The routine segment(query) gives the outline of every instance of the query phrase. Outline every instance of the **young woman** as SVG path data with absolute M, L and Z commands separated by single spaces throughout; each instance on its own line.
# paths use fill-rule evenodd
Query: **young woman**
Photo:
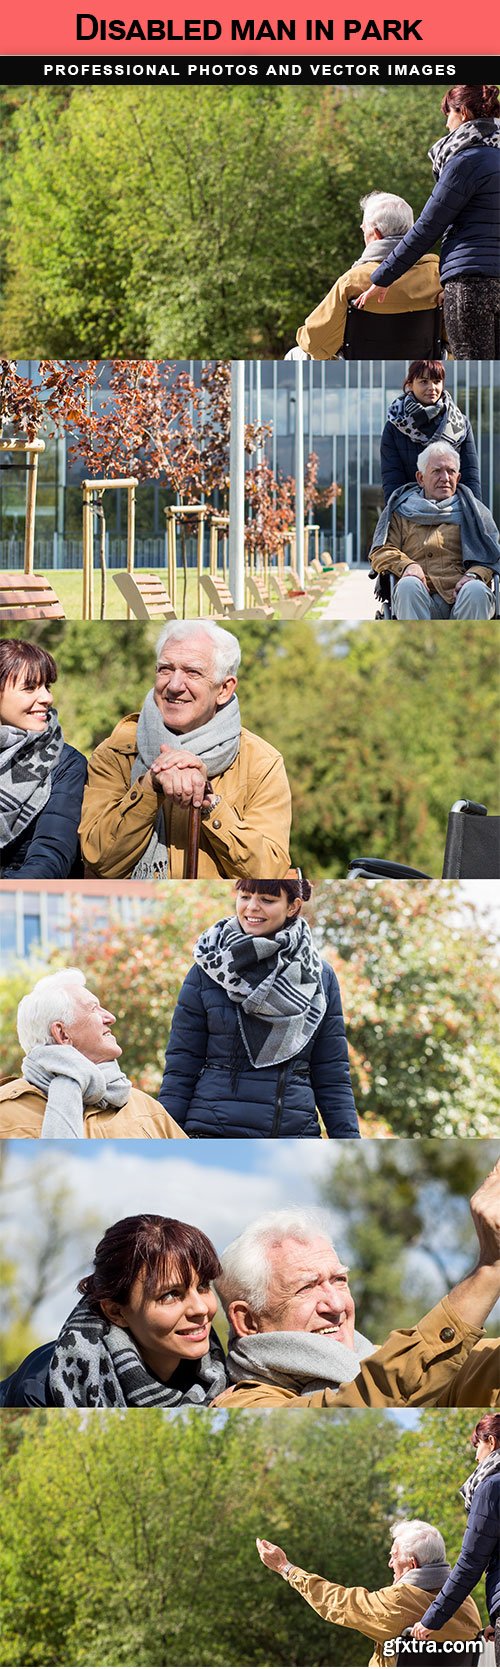
M 449 132 L 429 149 L 436 185 L 414 226 L 372 274 L 371 284 L 355 304 L 361 307 L 374 295 L 383 300 L 387 287 L 417 262 L 442 237 L 440 272 L 444 290 L 444 316 L 447 337 L 454 359 L 491 359 L 499 356 L 500 306 L 500 219 L 497 208 L 500 179 L 500 102 L 496 85 L 461 85 L 450 88 L 440 104 Z
M 261 881 L 250 879 L 236 882 L 236 916 L 218 922 L 197 940 L 195 961 L 181 989 L 174 1015 L 159 1099 L 190 1137 L 320 1137 L 319 1110 L 330 1138 L 360 1136 L 350 1077 L 346 1037 L 338 982 L 332 968 L 319 957 L 301 911 L 312 890 L 305 880 Z
M 87 768 L 85 757 L 65 743 L 50 689 L 57 677 L 57 666 L 51 654 L 36 645 L 16 639 L 1 639 L 0 644 L 0 873 L 3 878 L 65 878 L 80 873 L 78 832 Z
M 227 1386 L 224 1355 L 217 1339 L 210 1331 L 218 1302 L 210 1284 L 221 1271 L 215 1247 L 199 1229 L 173 1219 L 146 1214 L 126 1218 L 109 1227 L 96 1249 L 93 1273 L 79 1281 L 78 1290 L 83 1296 L 64 1323 L 56 1343 L 34 1352 L 1 1388 L 0 1400 L 4 1406 L 44 1405 L 71 1407 L 112 1408 L 209 1404 Z
M 438 360 L 415 360 L 410 364 L 401 395 L 397 396 L 389 408 L 387 420 L 381 438 L 381 469 L 385 503 L 396 489 L 415 480 L 419 453 L 430 443 L 439 440 L 448 440 L 460 456 L 461 484 L 467 486 L 481 500 L 481 486 L 477 453 L 470 421 L 455 404 L 445 387 L 445 365 Z
M 481 1417 L 474 1429 L 471 1440 L 476 1456 L 476 1467 L 460 1489 L 468 1519 L 467 1526 L 457 1561 L 446 1582 L 423 1616 L 422 1621 L 414 1627 L 413 1634 L 420 1639 L 427 1639 L 432 1632 L 443 1628 L 485 1573 L 486 1577 L 486 1597 L 491 1629 L 495 1639 L 495 1662 L 500 1662 L 500 1414 L 491 1413 Z

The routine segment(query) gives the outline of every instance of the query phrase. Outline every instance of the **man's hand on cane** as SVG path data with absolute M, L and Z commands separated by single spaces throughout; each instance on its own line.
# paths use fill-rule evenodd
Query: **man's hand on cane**
M 191 805 L 200 808 L 209 809 L 212 804 L 212 795 L 207 776 L 207 770 L 202 760 L 185 749 L 173 749 L 166 745 L 162 745 L 159 755 L 149 768 L 153 785 L 165 797 L 184 807 Z

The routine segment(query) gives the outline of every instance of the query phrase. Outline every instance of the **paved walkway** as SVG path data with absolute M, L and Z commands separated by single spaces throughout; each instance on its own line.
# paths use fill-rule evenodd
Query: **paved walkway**
M 369 568 L 354 567 L 335 584 L 331 599 L 322 613 L 321 620 L 373 620 L 375 615 L 374 581 L 369 578 Z

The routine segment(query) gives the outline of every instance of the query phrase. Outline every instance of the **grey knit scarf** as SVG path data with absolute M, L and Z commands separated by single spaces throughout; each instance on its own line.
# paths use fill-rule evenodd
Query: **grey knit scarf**
M 258 1069 L 279 1064 L 299 1054 L 319 1027 L 326 1011 L 326 1001 L 322 979 L 322 962 L 314 945 L 308 924 L 300 917 L 270 937 L 246 934 L 235 917 L 218 922 L 199 937 L 194 949 L 194 960 L 214 982 L 223 987 L 230 1001 L 237 1005 L 237 1018 L 242 1039 L 252 1066 Z
M 404 1584 L 423 1589 L 429 1592 L 438 1592 L 451 1574 L 451 1568 L 448 1562 L 443 1562 L 430 1563 L 415 1569 L 408 1570 L 395 1582 L 394 1586 Z
M 376 260 L 379 264 L 390 255 L 400 241 L 402 234 L 396 236 L 388 236 L 378 239 L 374 239 L 366 245 L 362 253 L 354 264 L 357 265 Z
M 419 402 L 410 390 L 396 397 L 389 408 L 387 416 L 389 422 L 412 441 L 424 447 L 432 441 L 445 440 L 459 449 L 468 431 L 466 418 L 453 401 L 448 391 L 444 390 L 438 401 L 426 406 Z M 432 437 L 428 434 L 432 424 Z
M 460 483 L 456 490 L 461 512 L 461 529 L 462 561 L 465 568 L 479 562 L 497 572 L 500 568 L 500 537 L 490 512 L 474 495 L 471 490 Z M 393 492 L 382 512 L 376 527 L 372 542 L 371 550 L 378 549 L 387 542 L 392 515 L 397 511 L 404 513 L 402 506 L 409 489 L 406 484 Z M 415 487 L 415 491 L 421 496 L 424 506 L 426 502 L 422 489 Z
M 407 520 L 425 525 L 438 525 L 445 522 L 461 525 L 461 509 L 457 493 L 446 499 L 437 501 L 425 496 L 423 489 L 416 484 L 408 484 L 399 506 L 399 511 Z
M 464 1500 L 466 1510 L 468 1514 L 475 1491 L 485 1478 L 496 1472 L 500 1472 L 500 1451 L 495 1451 L 478 1465 L 461 1486 L 459 1492 Z
M 209 1349 L 199 1361 L 181 1363 L 168 1383 L 157 1380 L 144 1363 L 134 1339 L 127 1330 L 108 1321 L 85 1296 L 75 1307 L 63 1325 L 55 1346 L 49 1369 L 49 1386 L 54 1405 L 62 1407 L 118 1408 L 156 1406 L 207 1405 L 226 1388 L 227 1382 L 224 1353 L 215 1334 L 211 1334 Z
M 85 1105 L 118 1109 L 126 1104 L 132 1088 L 130 1081 L 120 1070 L 116 1060 L 98 1065 L 90 1061 L 70 1044 L 34 1045 L 22 1063 L 23 1074 L 27 1081 L 47 1096 L 47 1104 L 40 1137 L 55 1139 L 82 1138 L 84 1134 L 83 1110 Z
M 242 1338 L 231 1332 L 228 1345 L 227 1368 L 231 1383 L 258 1380 L 277 1385 L 303 1396 L 327 1387 L 338 1388 L 341 1384 L 353 1382 L 359 1370 L 361 1361 L 375 1351 L 376 1347 L 361 1334 L 355 1331 L 353 1349 L 335 1340 L 332 1336 L 295 1331 L 282 1331 L 247 1335 Z
M 434 176 L 437 181 L 448 161 L 462 152 L 481 146 L 498 148 L 500 144 L 500 118 L 478 118 L 466 122 L 452 132 L 446 134 L 431 146 L 428 153 L 432 166 Z
M 137 725 L 137 756 L 132 767 L 131 784 L 145 774 L 158 756 L 163 744 L 175 749 L 188 749 L 201 759 L 207 768 L 208 778 L 220 775 L 233 764 L 239 753 L 241 734 L 241 720 L 238 700 L 235 693 L 223 707 L 218 708 L 214 716 L 208 723 L 182 735 L 173 732 L 164 723 L 154 697 L 154 691 L 150 690 L 145 699 Z M 143 879 L 154 877 L 161 879 L 168 876 L 168 851 L 165 836 L 163 807 L 160 807 L 148 846 L 132 873 L 132 878 Z
M 55 707 L 48 711 L 46 726 L 42 732 L 31 732 L 9 725 L 0 725 L 0 850 L 24 832 L 38 815 L 50 798 L 52 771 L 59 759 L 64 743 L 63 736 Z

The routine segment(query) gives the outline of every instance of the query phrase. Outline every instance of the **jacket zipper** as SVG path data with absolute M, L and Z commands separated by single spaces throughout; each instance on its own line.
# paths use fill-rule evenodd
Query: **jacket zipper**
M 279 1066 L 278 1073 L 274 1117 L 271 1132 L 271 1138 L 277 1137 L 280 1133 L 280 1129 L 283 1115 L 284 1091 L 286 1075 L 286 1064 Z

